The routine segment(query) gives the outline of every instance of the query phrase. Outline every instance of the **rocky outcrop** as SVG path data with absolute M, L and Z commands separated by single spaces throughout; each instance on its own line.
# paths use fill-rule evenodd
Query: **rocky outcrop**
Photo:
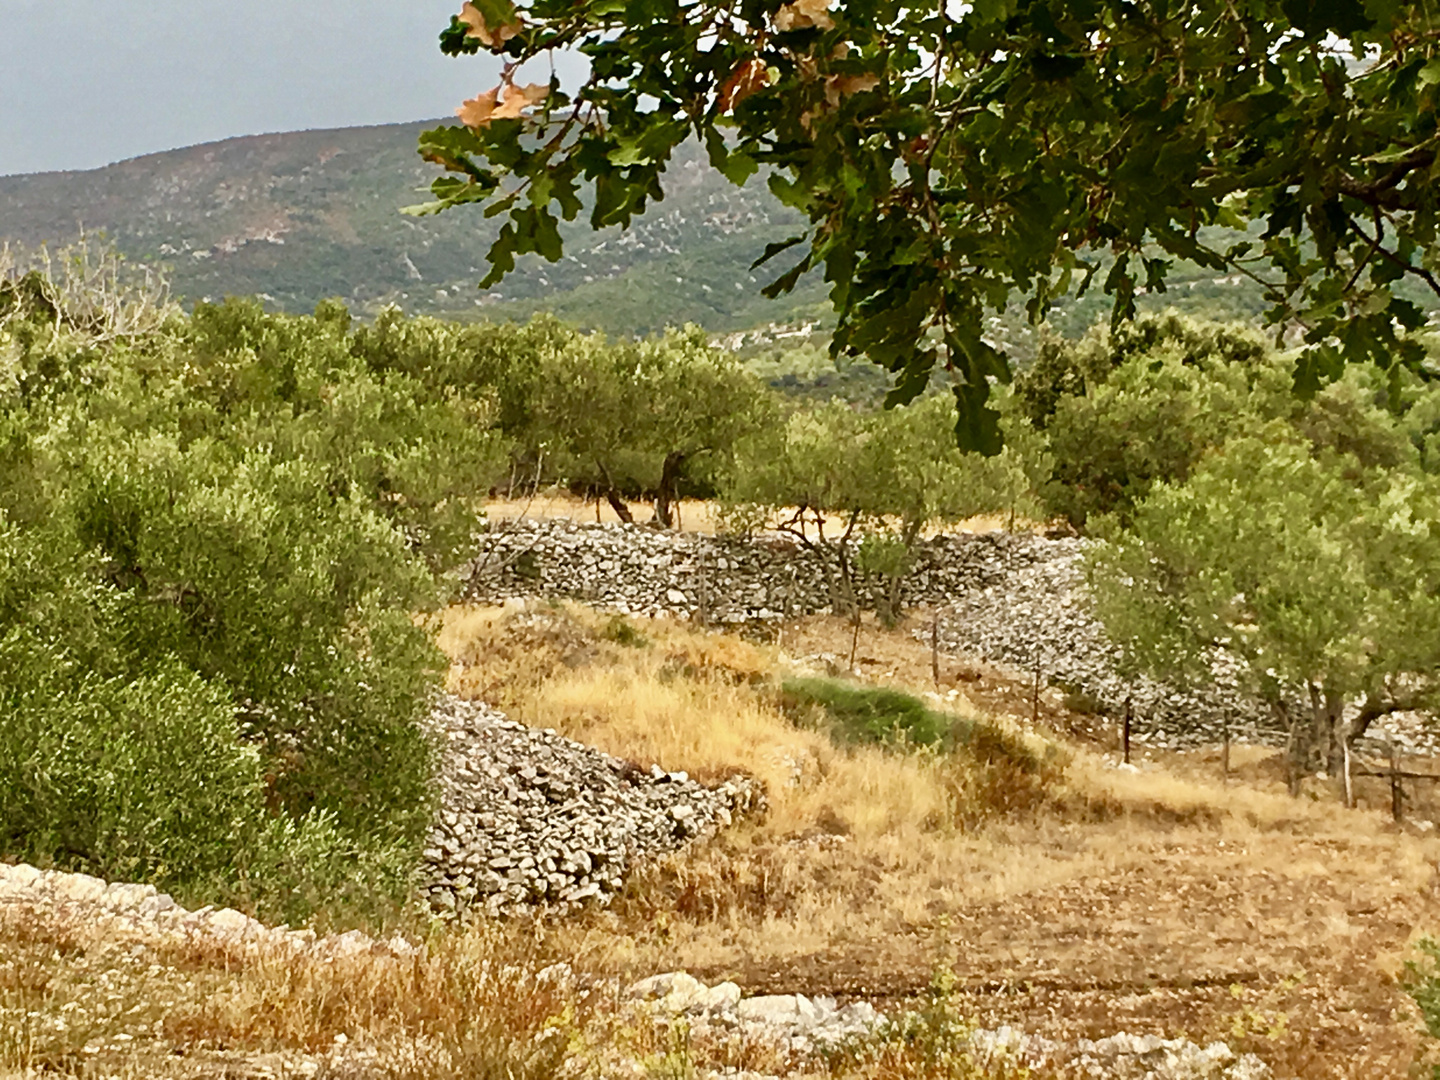
M 775 1045 L 791 1061 L 858 1040 L 900 1038 L 910 1041 L 923 1037 L 923 1019 L 913 1012 L 887 1017 L 863 1000 L 840 1007 L 833 999 L 796 994 L 744 997 L 740 987 L 730 981 L 708 986 L 683 971 L 647 977 L 629 988 L 630 998 L 649 1003 L 660 1023 L 684 1020 L 693 1038 L 730 1037 Z M 993 1068 L 1006 1073 L 1063 1065 L 1067 1075 L 1103 1077 L 1118 1080 L 1268 1080 L 1272 1073 L 1254 1054 L 1238 1055 L 1222 1041 L 1202 1047 L 1190 1041 L 1122 1033 L 1102 1039 L 1061 1042 L 1030 1035 L 1008 1026 L 995 1029 L 976 1028 L 963 1036 L 979 1068 Z M 766 1074 L 749 1073 L 746 1080 L 779 1080 Z
M 462 914 L 471 910 L 496 913 L 536 904 L 561 908 L 587 901 L 606 902 L 620 890 L 627 872 L 637 861 L 673 851 L 765 806 L 759 783 L 739 775 L 715 786 L 704 786 L 682 773 L 623 761 L 545 730 L 527 728 L 483 704 L 447 697 L 438 704 L 432 716 L 443 744 L 440 767 L 441 807 L 425 848 L 425 893 L 432 907 L 443 914 Z

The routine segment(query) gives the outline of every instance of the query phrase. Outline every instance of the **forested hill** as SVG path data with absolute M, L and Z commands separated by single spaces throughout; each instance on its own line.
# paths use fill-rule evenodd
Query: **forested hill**
M 693 154 L 675 162 L 667 175 L 666 197 L 625 233 L 613 230 L 595 235 L 579 220 L 567 229 L 567 258 L 556 266 L 534 260 L 486 295 L 476 290 L 495 223 L 476 210 L 420 219 L 400 215 L 398 208 L 427 200 L 426 185 L 440 173 L 416 154 L 417 134 L 433 122 L 244 137 L 136 158 L 97 170 L 0 177 L 0 239 L 30 245 L 71 239 L 79 229 L 104 232 L 133 261 L 168 265 L 175 291 L 186 300 L 256 293 L 285 310 L 309 310 L 321 297 L 342 296 L 361 312 L 393 301 L 412 312 L 524 315 L 541 306 L 580 324 L 618 332 L 647 332 L 666 325 L 692 321 L 718 332 L 796 319 L 823 300 L 823 284 L 814 281 L 778 303 L 761 299 L 749 266 L 768 242 L 791 234 L 798 220 L 758 182 L 737 190 Z

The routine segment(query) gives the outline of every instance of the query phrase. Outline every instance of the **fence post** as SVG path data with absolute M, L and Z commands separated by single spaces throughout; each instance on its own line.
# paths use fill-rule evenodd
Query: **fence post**
M 1230 772 L 1231 730 L 1231 714 L 1229 708 L 1226 708 L 1224 713 L 1223 730 L 1222 765 L 1222 774 L 1223 782 L 1228 784 Z
M 932 677 L 937 693 L 941 685 L 938 644 L 939 612 L 937 607 L 932 614 L 931 657 Z
M 1040 693 L 1041 665 L 1037 656 L 1034 674 L 1034 681 L 1032 695 L 1032 726 L 1038 726 L 1039 701 Z
M 697 549 L 700 565 L 700 601 L 698 607 L 701 626 L 709 628 L 709 595 L 708 562 L 706 549 L 702 541 L 697 541 Z
M 1127 693 L 1123 723 L 1123 760 L 1126 765 L 1131 764 L 1131 753 L 1132 705 L 1132 695 Z
M 1343 786 L 1344 803 L 1347 809 L 1354 809 L 1355 804 L 1352 783 L 1352 765 L 1350 740 L 1347 733 L 1342 738 L 1342 752 Z
M 1398 752 L 1395 742 L 1392 737 L 1388 743 L 1389 751 L 1389 765 L 1392 811 L 1392 817 L 1395 822 L 1401 821 L 1403 813 L 1403 795 L 1398 764 Z

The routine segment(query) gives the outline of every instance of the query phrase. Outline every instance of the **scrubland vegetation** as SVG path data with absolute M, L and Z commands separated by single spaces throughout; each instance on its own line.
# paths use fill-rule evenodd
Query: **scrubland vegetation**
M 1000 401 L 1007 449 L 992 459 L 959 453 L 945 394 L 891 411 L 785 393 L 690 330 L 636 343 L 579 335 L 555 321 L 463 326 L 391 313 L 359 326 L 337 302 L 296 318 L 237 299 L 181 313 L 150 292 L 70 266 L 72 276 L 0 276 L 0 857 L 160 885 L 191 904 L 231 904 L 275 921 L 407 930 L 429 942 L 413 965 L 357 957 L 351 970 L 153 945 L 132 965 L 101 932 L 34 911 L 4 914 L 0 1004 L 27 1014 L 88 1017 L 0 1043 L 0 1066 L 99 1067 L 83 1046 L 131 1030 L 85 995 L 108 964 L 122 1000 L 170 1002 L 144 1015 L 149 1049 L 258 1054 L 325 1051 L 342 1034 L 394 1050 L 439 1041 L 460 1075 L 546 1076 L 601 1067 L 605 1047 L 628 1039 L 670 1076 L 701 1063 L 764 1066 L 719 1047 L 650 1045 L 655 1033 L 618 1030 L 603 995 L 505 981 L 557 959 L 618 980 L 676 967 L 761 988 L 935 1002 L 931 1029 L 806 1067 L 831 1077 L 969 1076 L 952 1036 L 960 1021 L 1016 1018 L 1060 1037 L 1139 1029 L 1229 1039 L 1304 1077 L 1399 1075 L 1417 1055 L 1417 1027 L 1395 982 L 1406 977 L 1433 1018 L 1434 978 L 1411 939 L 1435 928 L 1434 842 L 1328 800 L 1295 800 L 1284 792 L 1387 710 L 1428 706 L 1440 649 L 1439 395 L 1419 376 L 1356 366 L 1308 396 L 1294 393 L 1293 362 L 1250 331 L 1163 317 L 1075 341 L 1052 340 Z M 932 699 L 928 651 L 905 635 L 898 589 L 858 589 L 861 576 L 899 583 L 919 537 L 982 512 L 1019 527 L 1044 523 L 1097 536 L 1091 571 L 1098 606 L 1133 671 L 1199 679 L 1207 648 L 1223 643 L 1240 657 L 1250 690 L 1285 716 L 1292 743 L 1231 785 L 1108 768 L 1097 745 L 1074 742 L 1058 704 L 1032 726 L 997 674 L 950 669 Z M 442 930 L 405 902 L 432 803 L 433 746 L 419 721 L 442 686 L 630 760 L 717 778 L 743 769 L 766 783 L 770 814 L 637 874 L 612 908 L 556 923 Z M 518 610 L 455 607 L 456 574 L 476 548 L 492 493 L 521 502 L 556 485 L 605 503 L 622 519 L 643 498 L 667 524 L 682 497 L 706 497 L 725 529 L 782 529 L 806 543 L 847 538 L 833 616 L 786 626 L 785 650 L 674 623 L 629 621 L 563 604 Z M 860 678 L 824 669 L 870 616 Z

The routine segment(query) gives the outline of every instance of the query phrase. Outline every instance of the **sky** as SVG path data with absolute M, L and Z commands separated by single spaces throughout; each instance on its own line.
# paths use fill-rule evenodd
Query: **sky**
M 439 53 L 438 36 L 461 0 L 109 0 L 100 4 L 69 0 L 0 0 L 0 174 L 93 168 L 130 157 L 239 135 L 450 117 L 458 103 L 497 82 L 498 63 L 489 56 L 450 58 Z

